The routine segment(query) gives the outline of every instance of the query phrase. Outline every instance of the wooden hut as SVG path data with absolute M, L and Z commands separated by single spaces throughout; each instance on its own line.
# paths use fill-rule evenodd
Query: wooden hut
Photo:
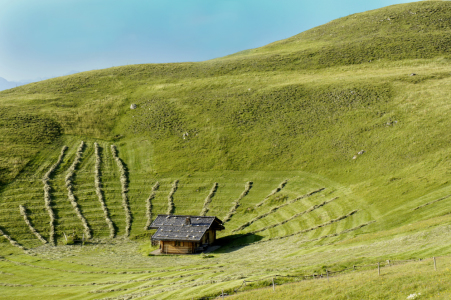
M 156 219 L 151 224 L 148 229 L 158 229 L 152 237 L 152 241 L 159 241 L 161 253 L 174 254 L 184 254 L 195 253 L 204 251 L 207 247 L 215 242 L 216 238 L 216 231 L 225 229 L 221 220 L 213 216 L 195 216 L 173 215 L 158 215 Z

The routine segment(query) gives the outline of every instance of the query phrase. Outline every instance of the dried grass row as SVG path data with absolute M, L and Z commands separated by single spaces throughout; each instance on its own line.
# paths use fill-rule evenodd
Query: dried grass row
M 357 212 L 357 210 L 356 210 L 347 215 L 331 221 L 333 221 L 331 224 L 330 222 L 311 228 L 291 234 L 290 235 L 282 236 L 254 242 L 251 244 L 257 244 L 275 240 L 283 239 L 287 238 L 304 233 L 329 225 L 338 221 L 340 221 L 338 219 L 342 220 Z M 377 221 L 374 221 L 374 220 L 369 222 L 361 224 L 355 227 L 339 232 L 327 235 L 321 236 L 317 238 L 301 241 L 303 242 L 298 242 L 298 244 L 302 244 L 306 243 L 320 240 L 332 237 L 334 237 L 354 231 L 360 229 L 373 223 Z
M 115 228 L 113 223 L 110 217 L 109 216 L 109 212 L 107 207 L 105 203 L 104 194 L 102 188 L 101 175 L 101 164 L 102 162 L 100 154 L 100 148 L 97 142 L 95 142 L 94 145 L 96 159 L 95 164 L 95 187 L 97 196 L 103 210 L 105 219 L 110 231 L 110 238 L 114 238 L 115 236 Z
M 168 207 L 167 214 L 169 215 L 173 213 L 175 207 L 174 206 L 173 200 L 173 196 L 175 193 L 177 189 L 179 180 L 175 180 L 173 183 L 172 188 L 168 196 Z
M 49 222 L 50 227 L 49 238 L 50 243 L 54 246 L 56 245 L 55 236 L 55 225 L 54 227 L 55 219 L 55 215 L 52 208 L 51 203 L 51 198 L 50 194 L 52 189 L 49 183 L 50 178 L 56 169 L 61 163 L 64 157 L 65 153 L 68 148 L 67 146 L 63 146 L 59 157 L 56 163 L 52 165 L 48 171 L 45 174 L 42 180 L 44 187 L 44 198 L 45 206 L 50 218 L 50 224 Z
M 125 235 L 128 236 L 130 235 L 131 226 L 132 220 L 132 216 L 129 204 L 128 195 L 128 184 L 127 171 L 123 162 L 119 157 L 117 149 L 115 145 L 111 145 L 111 151 L 114 158 L 119 169 L 120 173 L 121 190 L 122 200 L 122 204 L 125 214 L 126 220 Z
M 200 216 L 206 216 L 207 212 L 208 214 L 209 209 L 208 207 L 212 199 L 218 188 L 218 184 L 219 183 L 215 182 L 212 187 L 204 202 L 203 208 L 200 214 Z
M 337 197 L 336 197 L 332 199 L 331 200 L 322 202 L 321 204 L 315 205 L 308 209 L 304 211 L 294 215 L 293 216 L 278 223 L 270 225 L 255 231 L 252 231 L 251 234 L 253 234 L 279 226 L 280 226 L 294 219 L 303 215 L 311 212 L 321 207 L 322 207 L 335 200 L 339 198 Z
M 240 206 L 240 202 L 248 193 L 252 187 L 253 183 L 253 182 L 248 181 L 245 185 L 245 189 L 241 194 L 238 199 L 234 202 L 232 207 L 226 217 L 224 217 L 223 222 L 224 223 L 228 222 L 231 218 L 236 212 L 236 209 Z
M 300 200 L 311 196 L 324 190 L 326 188 L 321 188 L 306 194 L 298 197 L 288 202 L 278 206 L 274 207 L 269 211 L 268 212 L 263 214 L 256 217 L 250 221 L 233 230 L 232 232 L 235 232 L 240 231 L 249 226 L 256 221 L 265 217 L 275 212 L 279 209 L 286 206 L 294 203 Z
M 281 183 L 280 183 L 278 187 L 272 191 L 269 195 L 264 198 L 264 200 L 257 204 L 255 207 L 259 207 L 263 205 L 269 198 L 282 190 L 288 182 L 288 180 L 285 180 Z
M 65 179 L 65 183 L 68 193 L 68 198 L 76 214 L 81 221 L 83 226 L 85 235 L 88 239 L 92 237 L 90 228 L 78 205 L 77 200 L 73 192 L 73 178 L 75 174 L 76 169 L 80 163 L 82 154 L 86 144 L 82 141 L 77 149 L 75 158 L 66 175 Z
M 152 201 L 154 198 L 159 187 L 159 182 L 156 182 L 152 189 L 150 196 L 147 198 L 146 203 L 146 216 L 147 220 L 144 230 L 147 230 L 150 225 L 151 225 L 152 219 Z
M 450 197 L 451 197 L 451 195 L 446 195 L 448 196 L 445 196 L 441 198 L 427 203 L 417 207 L 411 210 L 414 211 L 424 207 L 435 203 L 446 199 Z
M 5 233 L 0 229 L 0 235 L 3 235 L 11 244 L 12 245 L 21 249 L 22 250 L 26 250 L 26 248 L 25 248 L 16 241 L 10 237 L 10 236 Z
M 19 205 L 21 215 L 23 216 L 25 222 L 28 226 L 31 232 L 44 244 L 48 243 L 47 242 L 36 230 L 31 223 L 28 216 L 26 211 L 26 207 L 22 205 Z

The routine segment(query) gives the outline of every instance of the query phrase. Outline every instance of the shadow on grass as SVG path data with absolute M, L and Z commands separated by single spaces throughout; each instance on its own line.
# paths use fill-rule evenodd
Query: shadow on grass
M 214 252 L 219 253 L 228 253 L 233 252 L 242 248 L 252 243 L 259 241 L 264 237 L 259 235 L 253 234 L 235 234 L 216 239 L 218 240 L 214 243 L 222 247 L 221 248 Z

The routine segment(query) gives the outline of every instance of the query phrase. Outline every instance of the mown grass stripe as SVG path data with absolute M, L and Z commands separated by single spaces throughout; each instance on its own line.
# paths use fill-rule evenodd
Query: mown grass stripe
M 150 225 L 151 225 L 152 219 L 152 210 L 153 206 L 152 205 L 152 201 L 155 197 L 156 196 L 156 192 L 158 189 L 160 185 L 158 180 L 152 188 L 151 194 L 149 196 L 146 201 L 146 216 L 147 220 L 144 230 L 147 230 Z
M 26 207 L 22 205 L 19 205 L 20 212 L 23 217 L 25 222 L 29 228 L 32 233 L 44 244 L 48 243 L 47 242 L 37 231 L 31 223 L 27 214 Z
M 296 218 L 311 212 L 321 207 L 322 207 L 335 200 L 339 198 L 337 197 L 336 197 L 332 199 L 313 206 L 310 208 L 304 211 L 294 215 L 292 217 L 285 219 L 285 220 L 275 224 L 270 225 L 260 229 L 250 232 L 250 234 L 254 234 L 260 232 L 279 226 L 280 226 Z
M 206 216 L 209 210 L 209 207 L 208 207 L 218 188 L 218 184 L 219 183 L 215 182 L 212 187 L 204 202 L 203 208 L 201 212 L 200 211 L 200 216 Z
M 445 196 L 441 198 L 427 203 L 417 207 L 411 210 L 414 211 L 424 207 L 435 203 L 446 199 L 450 197 L 451 197 L 451 195 L 446 195 L 448 196 Z
M 92 237 L 91 230 L 89 225 L 86 219 L 83 215 L 81 211 L 77 202 L 77 199 L 74 193 L 73 180 L 74 180 L 75 172 L 77 168 L 81 161 L 81 157 L 83 152 L 85 148 L 85 143 L 82 141 L 77 149 L 75 158 L 72 164 L 69 169 L 65 178 L 65 183 L 67 190 L 68 194 L 68 198 L 77 216 L 80 220 L 82 224 L 84 229 L 84 233 L 88 239 Z
M 282 190 L 288 182 L 288 179 L 285 180 L 279 184 L 279 186 L 275 189 L 259 203 L 255 206 L 256 208 L 262 206 L 269 198 Z
M 240 231 L 249 226 L 258 220 L 268 216 L 269 215 L 274 213 L 279 209 L 286 206 L 294 203 L 298 201 L 307 197 L 309 197 L 324 190 L 326 188 L 321 188 L 304 195 L 300 196 L 288 202 L 278 206 L 274 207 L 269 211 L 268 212 L 263 214 L 256 217 L 250 221 L 233 230 L 232 231 L 232 232 L 236 232 Z
M 172 187 L 168 196 L 168 204 L 167 213 L 168 215 L 173 214 L 175 208 L 173 198 L 173 196 L 177 190 L 178 186 L 179 180 L 175 180 L 172 185 Z
M 249 192 L 252 187 L 253 183 L 253 182 L 250 181 L 246 183 L 244 191 L 240 194 L 239 198 L 234 202 L 228 214 L 224 217 L 223 222 L 224 223 L 228 222 L 236 212 L 236 209 L 240 206 L 240 202 Z
M 251 244 L 257 244 L 262 243 L 288 238 L 297 235 L 309 232 L 332 224 L 340 221 L 349 217 L 358 212 L 358 210 L 356 210 L 346 215 L 314 227 L 304 230 L 288 235 L 276 237 L 270 239 L 259 241 L 254 242 Z M 306 243 L 323 239 L 331 237 L 333 237 L 353 231 L 357 230 L 361 228 L 376 222 L 377 221 L 371 221 L 366 223 L 365 223 L 349 229 L 336 233 L 328 235 L 321 236 L 317 238 L 308 240 L 302 241 L 302 243 Z
M 115 145 L 111 145 L 111 152 L 113 156 L 120 171 L 120 179 L 122 191 L 121 190 L 122 200 L 122 205 L 124 210 L 126 222 L 125 231 L 125 235 L 129 237 L 130 233 L 132 220 L 132 215 L 129 204 L 128 195 L 128 179 L 127 174 L 128 176 L 127 170 L 123 162 L 118 155 L 118 151 Z
M 1 235 L 7 239 L 10 243 L 12 245 L 21 249 L 22 250 L 26 250 L 26 248 L 24 247 L 16 241 L 13 239 L 0 228 L 0 235 Z
M 105 200 L 102 183 L 102 178 L 101 163 L 102 165 L 101 153 L 102 149 L 100 147 L 97 142 L 94 143 L 95 157 L 95 188 L 104 216 L 105 222 L 107 223 L 109 230 L 109 234 L 110 238 L 114 238 L 116 233 L 114 225 L 109 215 L 109 211 L 106 205 Z
M 56 245 L 55 236 L 55 216 L 54 212 L 52 208 L 51 197 L 51 193 L 52 189 L 49 183 L 50 179 L 54 172 L 56 170 L 63 160 L 65 153 L 68 148 L 67 146 L 63 146 L 61 150 L 60 156 L 58 158 L 57 162 L 51 166 L 44 176 L 42 180 L 44 187 L 44 198 L 45 206 L 49 216 L 50 220 L 49 224 L 50 228 L 49 233 L 49 240 L 52 245 Z

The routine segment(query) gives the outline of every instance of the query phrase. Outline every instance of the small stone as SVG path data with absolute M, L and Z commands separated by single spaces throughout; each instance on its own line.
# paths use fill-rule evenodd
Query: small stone
M 137 107 L 137 105 L 135 104 L 131 104 L 130 109 L 136 109 Z
M 357 159 L 357 155 L 354 155 L 356 156 L 353 156 L 352 160 L 353 158 L 353 160 Z
M 414 73 L 412 73 L 408 76 L 416 76 L 418 74 Z
M 358 152 L 358 155 L 361 155 L 366 152 L 363 150 L 362 150 Z

